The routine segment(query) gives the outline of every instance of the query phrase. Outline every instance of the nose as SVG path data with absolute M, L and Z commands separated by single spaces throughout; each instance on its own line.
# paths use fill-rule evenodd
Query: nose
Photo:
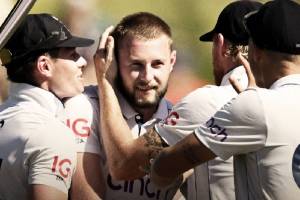
M 87 66 L 87 62 L 81 55 L 78 60 L 77 59 L 76 63 L 79 68 L 83 68 Z
M 141 71 L 140 74 L 140 79 L 146 82 L 150 82 L 153 79 L 154 75 L 154 71 L 151 65 L 150 64 L 145 66 L 144 66 Z

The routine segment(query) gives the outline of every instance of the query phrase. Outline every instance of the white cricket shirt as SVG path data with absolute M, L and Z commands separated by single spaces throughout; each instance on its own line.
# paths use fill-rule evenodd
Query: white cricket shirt
M 299 199 L 300 195 L 299 180 L 300 165 L 299 152 L 300 137 L 298 125 L 299 125 L 300 105 L 300 74 L 283 77 L 278 80 L 268 89 L 255 88 L 246 90 L 233 100 L 227 104 L 203 125 L 196 129 L 196 134 L 200 141 L 220 157 L 224 159 L 234 156 L 234 162 L 236 194 L 238 200 L 294 200 Z
M 75 169 L 76 161 L 76 155 L 73 133 L 57 118 L 63 110 L 62 103 L 51 93 L 40 88 L 25 84 L 11 83 L 10 94 L 9 99 L 0 106 L 0 199 L 10 200 L 23 199 L 27 199 L 28 189 L 30 184 L 40 184 L 53 187 L 67 194 L 70 185 L 72 175 Z
M 97 89 L 96 85 L 85 88 L 85 94 L 76 96 L 65 103 L 65 107 L 68 114 L 67 122 L 72 129 L 76 137 L 78 152 L 86 152 L 98 154 L 101 158 L 104 171 L 106 187 L 106 195 L 105 199 L 114 200 L 148 200 L 152 199 L 163 200 L 172 200 L 179 186 L 164 189 L 155 187 L 150 181 L 148 176 L 139 179 L 128 181 L 120 181 L 112 180 L 111 176 L 108 172 L 108 168 L 106 164 L 106 158 L 102 140 L 100 137 L 100 142 L 99 144 L 98 133 L 99 129 L 98 125 L 99 121 L 99 107 Z M 166 118 L 171 108 L 171 104 L 164 99 L 161 100 L 157 112 L 154 114 L 152 119 L 143 124 L 141 121 L 141 115 L 135 112 L 122 96 L 118 94 L 119 101 L 123 115 L 132 132 L 133 137 L 136 138 L 145 133 L 147 128 L 149 128 L 159 121 Z
M 220 109 L 225 104 L 238 94 L 235 91 L 232 87 L 229 81 L 229 77 L 234 77 L 241 83 L 244 88 L 247 86 L 247 76 L 244 67 L 240 65 L 240 67 L 235 68 L 226 74 L 223 78 L 220 86 L 209 85 L 198 89 L 192 92 L 175 105 L 174 105 L 168 118 L 161 123 L 155 126 L 157 131 L 168 144 L 173 145 L 194 131 L 198 127 L 204 123 Z M 188 178 L 187 182 L 188 186 L 187 197 L 188 200 L 234 200 L 235 198 L 234 188 L 233 167 L 232 159 L 224 161 L 217 157 L 213 160 L 198 166 L 194 169 L 194 173 Z

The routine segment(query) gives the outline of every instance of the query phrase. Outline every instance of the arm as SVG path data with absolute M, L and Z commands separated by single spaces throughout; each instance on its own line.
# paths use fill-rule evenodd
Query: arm
M 32 184 L 30 187 L 30 195 L 29 193 L 30 198 L 28 199 L 37 200 L 67 200 L 67 194 L 64 193 L 52 187 L 45 185 Z
M 164 149 L 157 157 L 152 165 L 151 170 L 151 180 L 157 185 L 162 187 L 166 186 L 170 184 L 176 180 L 181 174 L 189 169 L 193 168 L 198 165 L 208 161 L 216 157 L 216 155 L 198 140 L 194 134 L 191 134 L 179 142 L 175 145 Z
M 77 168 L 72 180 L 71 193 L 71 200 L 84 200 L 88 199 L 99 200 L 104 198 L 105 182 L 100 164 L 101 161 L 99 156 L 97 154 L 89 153 L 77 153 Z
M 160 186 L 165 186 L 169 184 L 184 171 L 209 160 L 213 159 L 216 155 L 225 160 L 234 155 L 244 154 L 256 151 L 264 147 L 267 137 L 267 132 L 266 121 L 263 110 L 263 105 L 257 91 L 255 89 L 251 90 L 248 90 L 242 93 L 237 97 L 228 103 L 204 124 L 200 125 L 194 132 L 175 145 L 164 149 L 153 163 L 151 170 L 151 176 L 154 183 Z M 169 166 L 172 166 L 171 170 Z
M 123 118 L 117 98 L 111 85 L 107 79 L 106 74 L 107 70 L 111 64 L 113 51 L 114 42 L 112 37 L 108 36 L 113 27 L 106 30 L 102 35 L 100 40 L 98 49 L 95 54 L 94 59 L 98 84 L 99 94 L 101 135 L 107 155 L 109 171 L 114 179 L 126 179 L 124 180 L 135 179 L 146 174 L 139 168 L 146 168 L 149 164 L 149 160 L 155 156 L 162 147 L 162 140 L 153 128 L 146 134 L 134 140 L 131 134 L 131 132 L 126 122 Z

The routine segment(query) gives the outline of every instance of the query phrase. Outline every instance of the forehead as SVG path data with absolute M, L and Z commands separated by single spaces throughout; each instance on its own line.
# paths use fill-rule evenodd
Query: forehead
M 164 35 L 161 35 L 156 38 L 150 39 L 136 37 L 130 36 L 126 36 L 121 42 L 119 48 L 120 54 L 132 56 L 136 56 L 138 57 L 142 55 L 142 56 L 149 55 L 155 55 L 158 57 L 163 57 L 170 54 L 171 50 L 171 40 L 168 36 Z

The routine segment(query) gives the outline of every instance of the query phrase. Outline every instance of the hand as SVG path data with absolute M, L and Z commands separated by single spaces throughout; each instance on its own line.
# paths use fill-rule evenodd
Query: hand
M 94 59 L 95 69 L 98 82 L 101 78 L 105 78 L 106 74 L 107 71 L 112 62 L 113 56 L 114 40 L 112 36 L 109 36 L 113 29 L 113 26 L 110 26 L 104 31 L 99 39 L 99 41 L 97 49 L 94 55 Z
M 248 79 L 248 88 L 251 87 L 257 87 L 256 84 L 255 78 L 251 70 L 250 65 L 246 58 L 240 53 L 237 56 L 237 60 L 240 64 L 244 66 Z M 239 81 L 232 77 L 229 77 L 229 80 L 231 84 L 238 94 L 244 91 L 243 90 L 243 89 L 239 82 Z

